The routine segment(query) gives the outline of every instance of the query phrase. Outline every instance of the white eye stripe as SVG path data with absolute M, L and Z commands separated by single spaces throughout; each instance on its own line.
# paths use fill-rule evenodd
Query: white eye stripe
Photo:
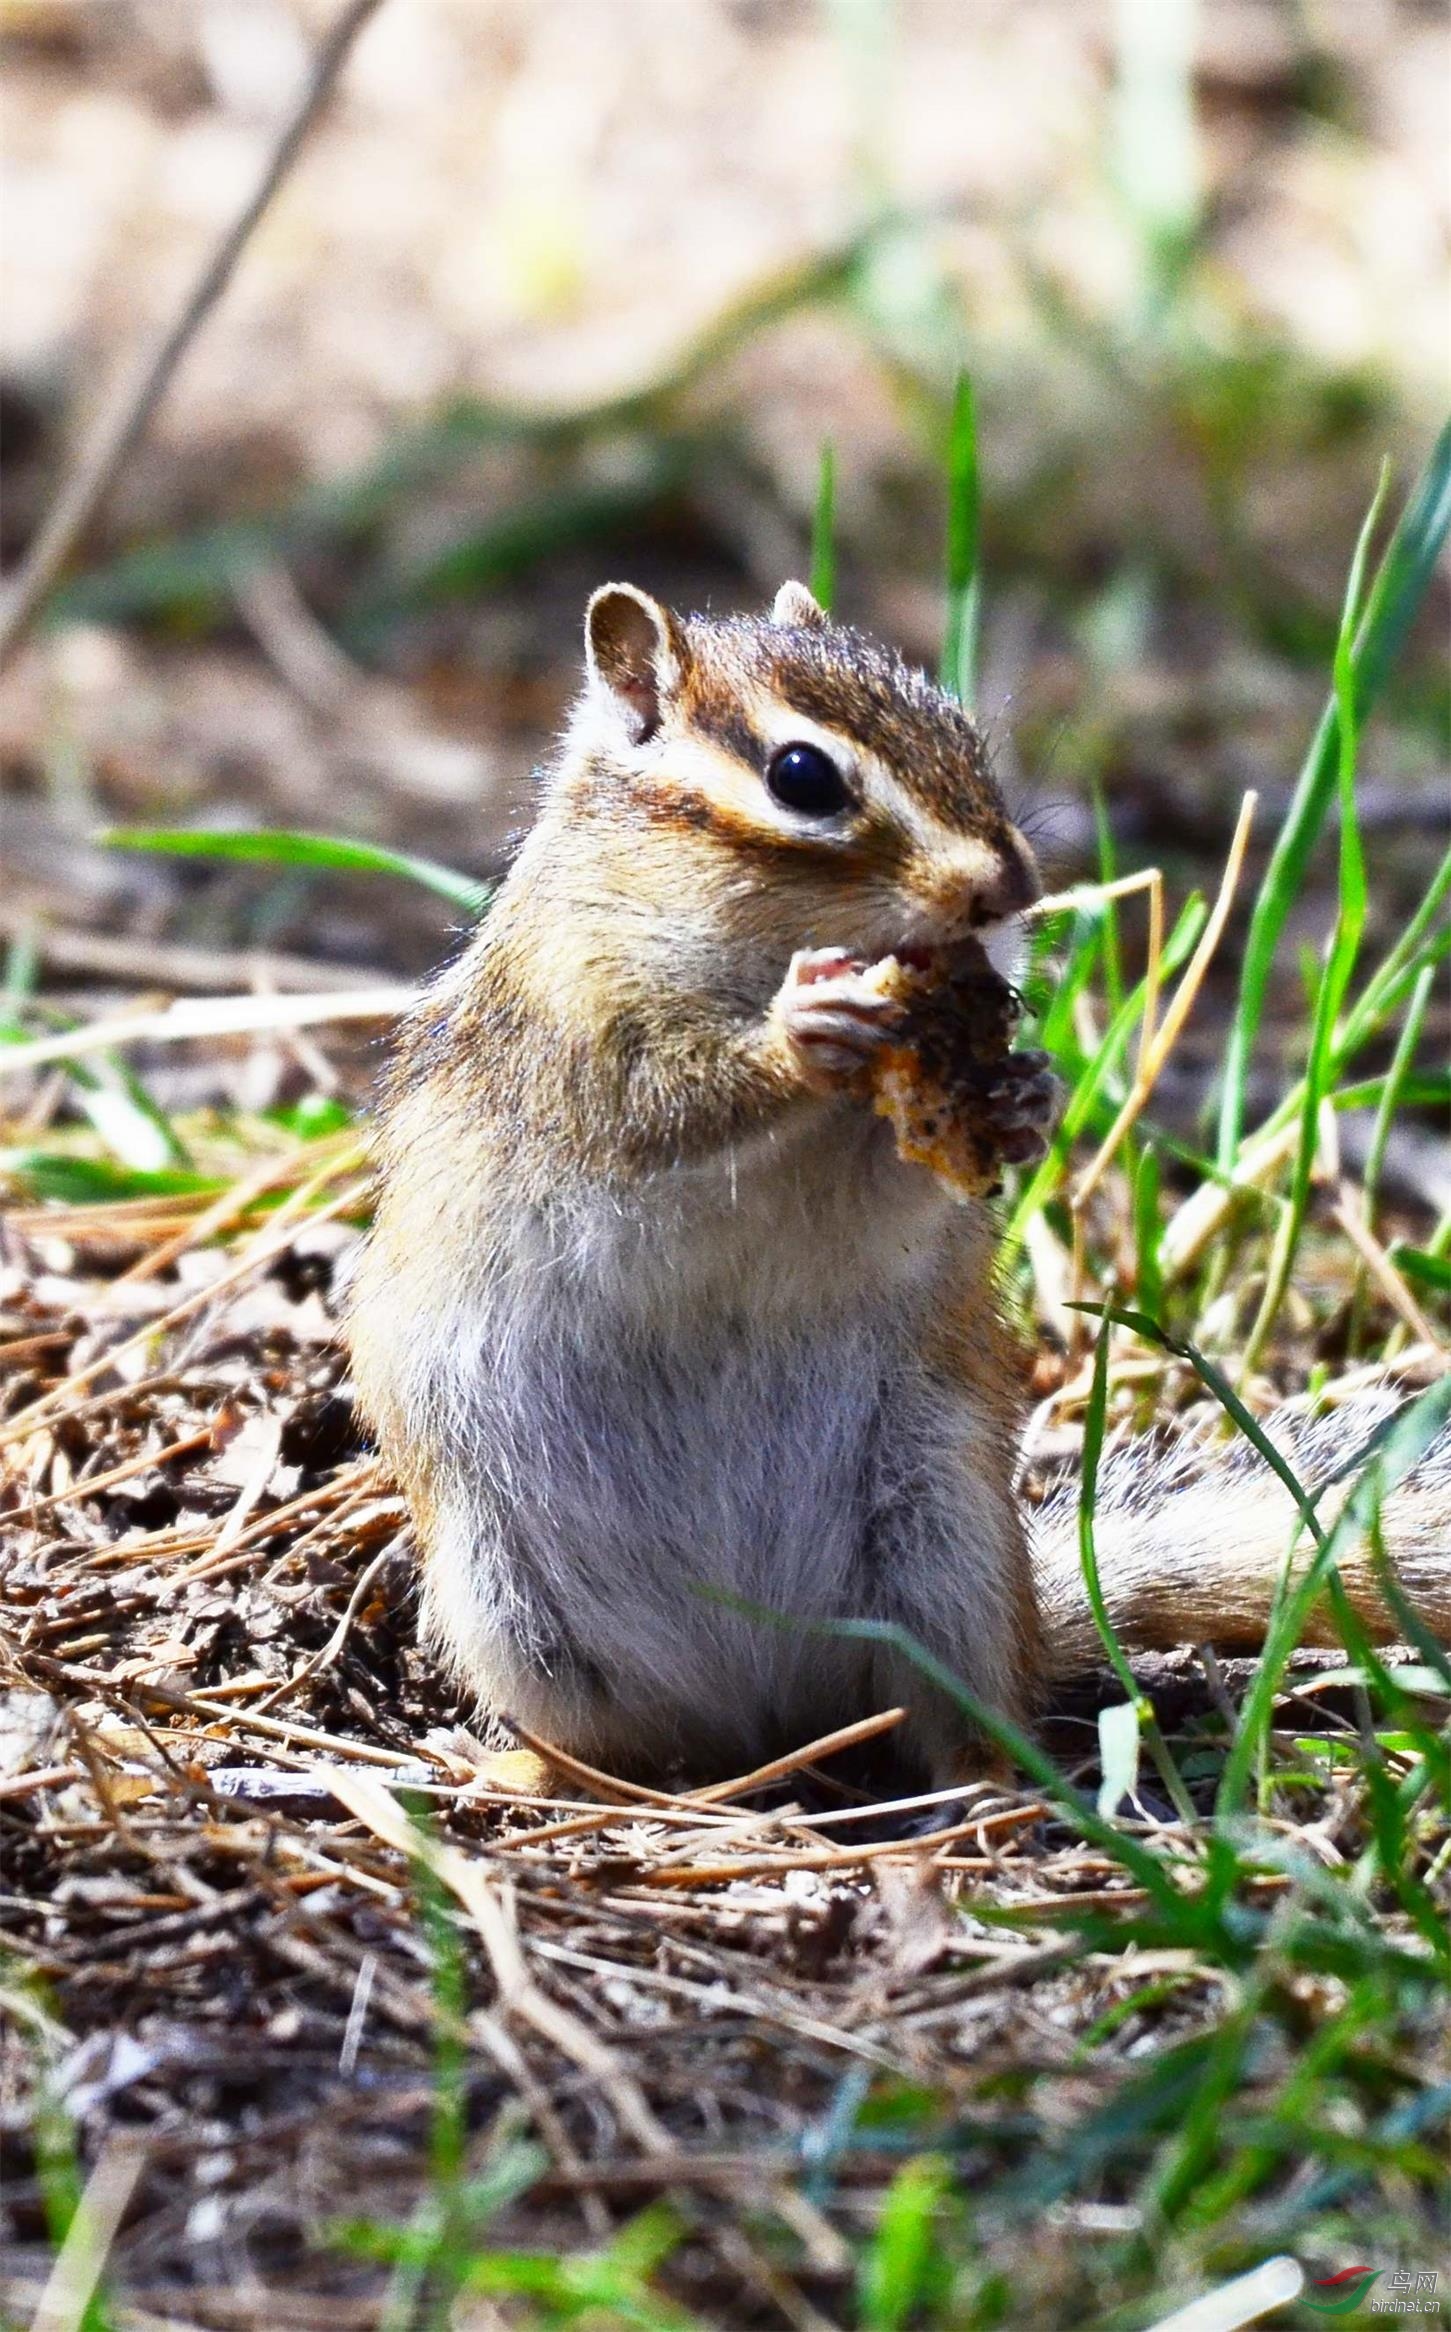
M 955 864 L 970 878 L 986 882 L 1000 872 L 1000 854 L 973 835 L 939 817 L 914 798 L 876 761 L 871 764 L 870 793 L 892 820 L 933 861 L 946 866 Z
M 745 764 L 728 748 L 700 735 L 673 740 L 668 751 L 670 781 L 686 797 L 693 794 L 766 839 L 774 834 L 785 840 L 810 839 L 842 848 L 851 842 L 853 829 L 849 810 L 838 819 L 815 818 L 778 803 L 764 781 L 765 771 Z M 791 738 L 787 742 L 808 742 L 802 738 Z
M 892 822 L 921 849 L 934 859 L 949 858 L 960 853 L 966 840 L 969 850 L 974 847 L 967 837 L 927 811 L 877 760 L 871 764 L 870 795 L 886 811 Z
M 925 853 L 935 858 L 949 857 L 961 851 L 965 838 L 921 806 L 874 755 L 866 755 L 859 746 L 776 698 L 757 696 L 751 707 L 753 723 L 772 753 L 794 743 L 815 745 L 832 759 L 843 779 L 864 805 L 884 811 L 891 823 Z
M 772 694 L 758 690 L 746 697 L 741 709 L 765 751 L 761 767 L 746 764 L 729 745 L 700 734 L 671 740 L 665 750 L 673 772 L 687 785 L 762 832 L 849 849 L 863 830 L 858 808 L 883 820 L 949 882 L 956 879 L 969 886 L 991 882 L 1001 871 L 998 854 L 975 836 L 939 817 L 914 796 L 876 756 Z M 769 788 L 768 771 L 770 759 L 790 745 L 810 746 L 825 754 L 855 799 L 835 816 L 817 816 L 777 802 Z

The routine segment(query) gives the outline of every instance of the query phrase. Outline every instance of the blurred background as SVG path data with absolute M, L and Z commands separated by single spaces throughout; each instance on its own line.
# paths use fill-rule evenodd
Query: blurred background
M 1441 0 L 491 0 L 386 0 L 37 630 L 0 681 L 4 941 L 48 933 L 50 977 L 98 1001 L 111 937 L 144 951 L 268 949 L 335 971 L 417 971 L 447 946 L 448 908 L 401 883 L 115 855 L 90 840 L 102 821 L 309 827 L 403 845 L 475 872 L 497 864 L 576 679 L 580 609 L 596 581 L 622 575 L 690 608 L 754 606 L 806 563 L 822 441 L 836 450 L 838 608 L 933 663 L 943 626 L 943 458 L 955 375 L 966 366 L 977 394 L 985 569 L 980 704 L 1010 797 L 1032 815 L 1055 880 L 1091 869 L 1106 832 L 1120 865 L 1159 860 L 1178 887 L 1213 874 L 1245 785 L 1261 788 L 1264 849 L 1324 699 L 1346 567 L 1384 456 L 1405 490 L 1446 406 L 1451 52 Z M 333 11 L 320 0 L 3 0 L 2 557 L 13 566 L 116 381 L 171 312 L 254 182 Z M 1443 580 L 1390 684 L 1362 763 L 1379 916 L 1390 918 L 1447 814 Z

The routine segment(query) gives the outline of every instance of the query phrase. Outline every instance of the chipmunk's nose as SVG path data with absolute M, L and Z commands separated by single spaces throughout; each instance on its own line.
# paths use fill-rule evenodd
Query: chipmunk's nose
M 994 923 L 1004 921 L 1030 907 L 1042 894 L 1042 881 L 1034 855 L 1027 841 L 1015 827 L 1009 827 L 995 854 L 997 867 L 979 888 L 973 921 L 980 923 Z
M 1042 884 L 1032 850 L 1016 828 L 1005 824 L 989 841 L 986 837 L 966 839 L 922 869 L 919 910 L 902 936 L 906 944 L 941 945 L 1008 923 L 1041 896 Z

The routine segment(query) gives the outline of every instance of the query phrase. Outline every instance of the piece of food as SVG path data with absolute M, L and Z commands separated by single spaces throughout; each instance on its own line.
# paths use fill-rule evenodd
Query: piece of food
M 978 941 L 969 941 L 954 950 L 925 957 L 921 964 L 893 955 L 874 965 L 865 977 L 875 992 L 902 1002 L 902 1022 L 874 1059 L 870 1081 L 874 1107 L 893 1124 L 900 1156 L 925 1165 L 962 1196 L 979 1196 L 995 1188 L 1001 1177 L 1002 1151 L 990 1090 L 1000 1084 L 1022 1008 L 1015 990 L 996 972 Z

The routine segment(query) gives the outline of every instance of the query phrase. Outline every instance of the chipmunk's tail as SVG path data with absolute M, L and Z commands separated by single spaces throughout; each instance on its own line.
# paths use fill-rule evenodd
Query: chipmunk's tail
M 1228 1653 L 1259 1650 L 1299 1516 L 1290 1494 L 1252 1445 L 1240 1439 L 1215 1451 L 1126 1444 L 1104 1458 L 1095 1509 L 1095 1547 L 1101 1584 L 1113 1628 L 1129 1654 L 1207 1642 Z M 1451 1647 L 1451 1433 L 1450 1427 L 1382 1504 L 1382 1536 L 1398 1585 L 1433 1635 Z M 1102 1666 L 1103 1655 L 1081 1571 L 1077 1485 L 1069 1484 L 1046 1501 L 1035 1527 L 1035 1572 L 1047 1635 L 1050 1676 L 1063 1682 Z M 1360 1469 L 1357 1456 L 1401 1404 L 1402 1395 L 1378 1389 L 1311 1423 L 1287 1410 L 1267 1421 L 1267 1431 L 1317 1502 L 1321 1523 L 1331 1522 Z M 1368 1545 L 1362 1542 L 1340 1562 L 1341 1577 L 1355 1609 L 1375 1641 L 1400 1641 L 1405 1632 L 1386 1603 Z M 1323 1597 L 1302 1638 L 1310 1645 L 1339 1644 Z M 1302 1528 L 1292 1562 L 1300 1573 L 1313 1550 Z

